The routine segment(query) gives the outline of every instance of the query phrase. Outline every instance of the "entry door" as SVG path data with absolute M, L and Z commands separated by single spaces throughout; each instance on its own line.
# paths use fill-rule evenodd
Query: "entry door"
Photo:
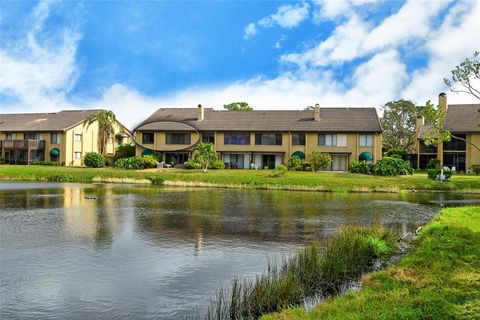
M 237 169 L 243 169 L 244 167 L 244 155 L 242 154 L 232 154 L 231 153 L 230 158 L 231 167 Z
M 347 171 L 348 167 L 348 156 L 346 155 L 332 155 L 332 166 L 331 164 L 332 171 Z
M 263 155 L 263 168 L 268 167 L 268 169 L 274 169 L 275 167 L 275 155 Z

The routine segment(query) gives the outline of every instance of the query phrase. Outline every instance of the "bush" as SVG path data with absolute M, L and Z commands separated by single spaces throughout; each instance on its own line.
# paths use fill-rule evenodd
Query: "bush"
M 384 153 L 385 158 L 386 157 L 399 158 L 399 159 L 406 160 L 407 156 L 407 154 L 405 150 L 404 149 L 396 148 L 392 148 L 388 150 Z
M 217 159 L 210 163 L 209 169 L 224 169 L 225 167 L 225 163 L 221 160 L 219 160 Z
M 350 165 L 350 172 L 352 173 L 369 174 L 369 175 L 373 174 L 373 169 L 374 165 L 365 161 L 353 161 Z
M 275 167 L 275 168 L 269 175 L 268 173 L 268 177 L 272 177 L 275 178 L 279 177 L 284 176 L 286 172 L 288 169 L 288 167 L 284 165 L 280 164 Z
M 440 160 L 436 159 L 431 159 L 428 163 L 426 167 L 426 169 L 440 169 Z
M 303 170 L 306 171 L 312 171 L 312 167 L 310 162 L 306 161 L 304 161 L 303 164 Z
M 89 152 L 87 153 L 86 153 L 83 160 L 85 165 L 85 166 L 95 168 L 100 168 L 105 166 L 106 160 L 104 156 L 96 152 Z
M 0 164 L 5 164 L 5 159 L 2 157 L 0 157 Z
M 312 151 L 312 152 L 308 154 L 307 158 L 311 166 L 311 171 L 316 171 L 323 170 L 330 166 L 332 159 L 330 155 L 330 154 L 317 151 Z
M 35 165 L 54 166 L 59 166 L 60 164 L 59 162 L 45 161 L 37 161 L 32 163 L 32 164 Z
M 434 168 L 436 169 L 427 169 L 427 175 L 429 179 L 436 180 L 440 180 L 439 177 L 440 173 L 441 175 L 442 170 L 440 169 Z M 443 173 L 445 177 L 445 180 L 450 180 L 450 179 L 453 175 L 453 171 L 445 167 L 443 170 Z
M 133 145 L 126 144 L 124 145 L 120 145 L 115 151 L 113 158 L 113 159 L 114 164 L 117 160 L 125 158 L 134 157 L 135 155 L 135 146 Z
M 295 155 L 296 156 L 292 156 L 288 161 L 288 169 L 294 171 L 299 171 L 304 170 L 304 163 L 302 159 Z
M 473 172 L 474 173 L 478 175 L 480 175 L 480 165 L 472 165 L 472 168 L 471 168 Z
M 188 169 L 201 169 L 201 164 L 193 159 L 186 161 L 185 164 L 185 168 Z
M 114 163 L 114 167 L 119 168 L 121 168 L 129 170 L 139 170 L 149 168 L 155 168 L 157 165 L 157 161 L 155 157 L 151 155 L 146 155 L 148 156 L 139 157 L 135 157 L 123 158 L 118 160 Z
M 376 163 L 373 167 L 373 171 L 374 175 L 385 176 L 391 176 L 402 175 L 413 174 L 413 169 L 410 164 L 411 163 L 398 158 L 386 157 Z

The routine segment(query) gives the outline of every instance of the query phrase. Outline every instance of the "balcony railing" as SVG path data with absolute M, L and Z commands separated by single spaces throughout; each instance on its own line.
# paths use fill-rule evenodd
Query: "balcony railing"
M 41 150 L 45 148 L 45 140 L 3 140 L 3 148 L 6 149 L 15 149 L 34 150 Z

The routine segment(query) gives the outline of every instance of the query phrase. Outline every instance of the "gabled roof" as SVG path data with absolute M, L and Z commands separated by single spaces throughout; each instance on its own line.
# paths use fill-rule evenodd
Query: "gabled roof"
M 0 114 L 0 132 L 39 131 L 63 131 L 75 126 L 85 121 L 87 117 L 101 110 L 64 110 L 56 113 L 31 113 L 9 114 Z
M 288 131 L 323 132 L 382 132 L 375 108 L 363 108 L 359 107 L 341 108 L 322 107 L 320 113 L 320 121 L 314 121 L 314 111 L 306 110 L 268 110 L 240 111 L 214 110 L 210 108 L 204 108 L 204 118 L 201 122 L 197 120 L 197 108 L 160 108 L 138 126 L 135 130 L 178 131 L 188 131 L 187 127 L 192 127 L 200 131 L 255 131 L 284 132 Z
M 445 129 L 446 129 L 452 132 L 480 132 L 480 115 L 478 111 L 476 111 L 480 109 L 480 104 L 456 104 L 452 105 L 448 105 L 447 112 L 446 111 Z

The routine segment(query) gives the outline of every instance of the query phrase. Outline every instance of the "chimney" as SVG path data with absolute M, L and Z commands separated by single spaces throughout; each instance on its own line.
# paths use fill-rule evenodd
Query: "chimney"
M 438 102 L 440 109 L 443 113 L 445 115 L 447 111 L 448 107 L 447 100 L 447 95 L 444 93 L 440 93 L 438 98 Z
M 319 120 L 320 122 L 320 105 L 318 103 L 315 105 L 314 112 L 314 121 L 318 122 Z
M 421 127 L 424 126 L 425 122 L 425 120 L 424 116 L 420 115 L 418 117 L 417 115 L 416 122 L 416 132 L 418 133 Z
M 204 109 L 202 105 L 200 104 L 199 103 L 197 110 L 197 119 L 198 121 L 202 121 L 204 118 Z

